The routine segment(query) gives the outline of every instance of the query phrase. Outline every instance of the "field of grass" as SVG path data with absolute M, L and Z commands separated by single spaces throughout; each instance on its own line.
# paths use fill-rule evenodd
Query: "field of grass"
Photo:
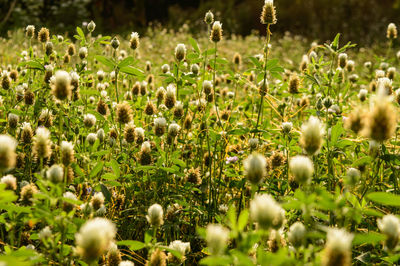
M 96 31 L 94 22 L 77 28 L 74 36 L 57 35 L 49 29 L 27 26 L 25 30 L 10 32 L 8 38 L 0 39 L 0 251 L 0 265 L 348 265 L 399 264 L 400 221 L 397 215 L 400 207 L 398 117 L 400 99 L 399 78 L 400 56 L 395 48 L 398 44 L 396 25 L 392 24 L 382 31 L 389 41 L 373 47 L 361 48 L 351 43 L 340 43 L 340 33 L 328 43 L 311 42 L 294 35 L 275 36 L 273 30 L 276 19 L 272 1 L 267 0 L 260 13 L 268 35 L 224 36 L 222 26 L 210 11 L 203 20 L 209 30 L 200 36 L 191 36 L 185 24 L 177 33 L 158 26 L 149 28 L 144 38 L 135 33 L 129 36 L 103 36 Z

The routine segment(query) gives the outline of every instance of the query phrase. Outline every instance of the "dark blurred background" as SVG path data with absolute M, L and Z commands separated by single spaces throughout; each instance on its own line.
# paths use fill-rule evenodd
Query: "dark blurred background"
M 217 20 L 222 20 L 225 33 L 232 33 L 247 35 L 253 30 L 258 30 L 263 34 L 265 30 L 258 20 L 264 0 L 118 0 L 0 0 L 0 34 L 4 36 L 9 29 L 22 28 L 29 24 L 33 24 L 37 27 L 45 26 L 51 29 L 51 33 L 72 33 L 77 25 L 81 26 L 83 21 L 89 21 L 93 19 L 97 24 L 96 32 L 105 34 L 125 33 L 136 31 L 143 34 L 147 26 L 151 23 L 159 22 L 166 27 L 177 29 L 186 22 L 193 33 L 204 30 L 205 26 L 202 21 L 205 11 L 213 10 Z M 294 34 L 299 34 L 309 38 L 324 41 L 333 38 L 337 32 L 342 32 L 344 39 L 362 44 L 370 44 L 384 40 L 386 27 L 389 22 L 400 23 L 400 0 L 274 0 L 277 8 L 278 24 L 272 27 L 274 32 L 282 33 L 289 31 Z

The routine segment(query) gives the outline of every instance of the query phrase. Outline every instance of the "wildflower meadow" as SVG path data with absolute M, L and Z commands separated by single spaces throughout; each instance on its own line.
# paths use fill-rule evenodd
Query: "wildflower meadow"
M 400 261 L 400 219 L 400 163 L 398 131 L 400 95 L 400 56 L 397 26 L 392 23 L 380 30 L 387 40 L 375 46 L 361 47 L 351 42 L 343 42 L 340 32 L 328 42 L 313 41 L 288 33 L 281 35 L 273 33 L 279 21 L 279 13 L 272 0 L 264 0 L 259 5 L 260 24 L 266 29 L 266 36 L 254 33 L 245 37 L 226 33 L 216 10 L 208 11 L 201 20 L 205 29 L 199 34 L 191 34 L 186 24 L 176 31 L 157 25 L 148 28 L 145 33 L 104 35 L 96 29 L 95 21 L 76 27 L 74 34 L 56 33 L 50 28 L 28 25 L 23 29 L 12 31 L 0 41 L 0 265 L 111 265 L 120 266 L 143 265 L 153 266 L 178 265 L 397 265 Z

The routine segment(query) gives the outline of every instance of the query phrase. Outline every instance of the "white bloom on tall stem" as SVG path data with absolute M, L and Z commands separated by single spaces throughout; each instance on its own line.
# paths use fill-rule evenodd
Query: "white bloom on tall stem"
M 103 254 L 108 250 L 114 239 L 116 234 L 116 228 L 114 224 L 109 220 L 104 218 L 95 218 L 88 221 L 81 227 L 79 231 L 75 236 L 76 246 L 76 250 L 77 254 L 84 258 L 85 260 L 90 262 L 93 261 Z

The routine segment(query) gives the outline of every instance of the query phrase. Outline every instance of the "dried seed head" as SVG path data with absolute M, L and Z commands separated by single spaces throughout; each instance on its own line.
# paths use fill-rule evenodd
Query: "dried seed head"
M 165 105 L 168 109 L 172 109 L 175 105 L 176 101 L 176 90 L 174 86 L 175 85 L 169 84 L 171 85 L 168 85 L 165 97 Z
M 207 95 L 211 94 L 213 86 L 211 81 L 207 80 L 204 80 L 203 85 L 203 92 Z
M 240 65 L 242 60 L 241 61 L 241 56 L 240 54 L 236 52 L 234 55 L 233 59 L 233 63 L 238 66 Z
M 342 68 L 343 69 L 345 68 L 348 62 L 348 55 L 345 53 L 340 53 L 338 57 L 338 67 Z
M 53 53 L 53 51 L 54 47 L 52 42 L 51 41 L 47 41 L 49 42 L 46 42 L 45 47 L 45 52 L 47 56 L 48 56 Z
M 53 124 L 53 117 L 51 111 L 50 111 L 47 109 L 43 109 L 41 112 L 41 113 L 38 120 L 38 125 L 40 126 L 44 126 L 48 128 L 50 128 Z
M 97 134 L 93 133 L 89 133 L 86 138 L 87 141 L 89 145 L 92 145 L 96 142 L 97 138 Z
M 72 93 L 71 82 L 71 78 L 67 71 L 59 70 L 55 73 L 54 79 L 54 83 L 51 86 L 53 95 L 59 100 L 63 100 L 68 99 L 70 98 Z
M 8 74 L 3 74 L 3 75 L 1 79 L 1 85 L 4 90 L 9 90 L 11 86 L 11 80 Z
M 24 95 L 24 103 L 27 105 L 33 105 L 35 97 L 34 93 L 30 90 L 25 90 Z
M 214 21 L 214 17 L 213 13 L 209 10 L 205 15 L 204 19 L 205 23 L 209 24 L 210 26 Z
M 146 105 L 144 110 L 145 114 L 150 116 L 156 113 L 157 110 L 156 109 L 155 105 L 150 101 L 148 101 Z
M 75 45 L 71 43 L 71 45 L 70 43 L 67 49 L 67 52 L 69 56 L 71 56 L 75 55 L 76 52 Z
M 1 183 L 6 184 L 6 185 L 5 189 L 10 190 L 16 190 L 17 188 L 17 179 L 12 175 L 5 175 L 7 176 L 3 176 L 0 180 Z
M 386 215 L 381 219 L 378 219 L 377 222 L 378 227 L 381 232 L 385 235 L 386 235 L 385 245 L 389 250 L 393 250 L 397 245 L 399 241 L 400 233 L 400 220 L 395 215 L 390 214 Z
M 50 38 L 49 34 L 49 30 L 46 28 L 42 27 L 39 32 L 38 34 L 38 38 L 39 42 L 44 43 L 48 42 Z
M 57 184 L 62 182 L 64 178 L 64 170 L 62 166 L 54 164 L 47 170 L 46 175 L 47 179 L 52 182 L 52 183 Z
M 82 58 L 82 60 L 85 59 L 88 55 L 88 51 L 87 47 L 81 47 L 78 52 L 78 54 L 81 60 Z
M 327 241 L 325 246 L 324 255 L 322 259 L 322 265 L 327 266 L 333 265 L 337 265 L 350 266 L 351 264 L 351 247 L 352 241 L 354 236 L 343 229 L 332 228 L 328 230 L 327 237 Z
M 120 45 L 120 43 L 118 39 L 116 38 L 118 37 L 114 37 L 111 41 L 111 45 L 114 49 L 118 49 L 118 48 Z
M 291 244 L 296 248 L 302 246 L 305 241 L 306 228 L 305 227 L 301 222 L 295 222 L 295 223 L 291 225 L 288 234 L 288 239 Z
M 299 155 L 294 157 L 290 160 L 290 170 L 293 175 L 295 181 L 299 184 L 304 185 L 310 183 L 312 176 L 314 172 L 314 167 L 312 162 L 308 157 Z
M 88 22 L 87 29 L 89 32 L 93 32 L 95 29 L 96 25 L 92 19 L 89 24 Z
M 366 100 L 368 94 L 368 90 L 366 89 L 360 89 L 359 94 L 358 92 L 358 97 L 362 103 L 363 102 Z
M 356 108 L 353 112 L 351 112 L 345 121 L 345 125 L 344 123 L 345 128 L 349 129 L 356 133 L 357 134 L 364 128 L 365 124 L 365 122 L 366 114 L 363 109 Z
M 200 68 L 198 64 L 192 64 L 190 70 L 191 68 L 191 72 L 195 75 L 198 75 L 199 73 Z
M 296 73 L 292 73 L 290 76 L 289 83 L 289 93 L 294 94 L 298 93 L 299 92 L 300 80 L 297 74 Z
M 178 62 L 183 61 L 185 59 L 186 55 L 186 46 L 183 44 L 181 43 L 177 45 L 175 49 L 175 57 Z
M 227 243 L 229 239 L 229 230 L 226 228 L 218 224 L 209 224 L 206 229 L 206 239 L 208 250 L 212 255 L 218 255 L 223 254 L 228 243 Z
M 132 32 L 130 40 L 130 48 L 134 50 L 138 49 L 140 44 L 139 34 L 136 32 Z
M 117 245 L 114 243 L 112 243 L 107 253 L 107 266 L 109 266 L 120 265 L 120 264 L 122 260 L 120 251 L 118 249 Z
M 281 207 L 274 199 L 271 195 L 267 194 L 256 194 L 254 199 L 250 201 L 250 217 L 258 226 L 261 229 L 267 230 L 271 228 L 277 229 L 281 228 L 285 221 L 285 211 Z
M 84 258 L 87 262 L 91 262 L 95 260 L 102 255 L 108 250 L 114 239 L 116 234 L 116 227 L 112 222 L 107 219 L 103 218 L 95 218 L 88 221 L 81 227 L 79 231 L 75 236 L 76 246 L 76 250 L 77 254 Z
M 183 105 L 182 102 L 178 101 L 178 103 L 177 101 L 174 109 L 173 112 L 175 118 L 179 120 L 180 119 L 181 119 L 184 113 Z
M 26 122 L 24 122 L 22 123 L 21 132 L 21 138 L 22 142 L 26 144 L 30 144 L 32 140 L 33 134 L 33 132 L 30 123 Z
M 154 120 L 154 128 L 156 136 L 162 136 L 165 132 L 167 123 L 165 118 L 161 117 L 159 117 Z
M 275 7 L 273 3 L 273 0 L 265 0 L 265 3 L 263 7 L 262 13 L 260 19 L 262 24 L 276 24 L 277 20 L 276 16 L 276 12 Z
M 180 129 L 180 126 L 179 125 L 175 123 L 171 123 L 168 128 L 168 136 L 172 138 L 176 137 L 179 133 Z
M 117 121 L 122 124 L 124 124 L 129 123 L 132 119 L 132 110 L 130 106 L 127 102 L 122 102 L 124 103 L 119 103 L 116 108 L 116 113 Z
M 21 196 L 21 201 L 25 204 L 29 205 L 32 203 L 34 195 L 39 192 L 35 184 L 31 183 L 28 184 L 22 187 L 20 194 Z
M 150 259 L 146 264 L 146 266 L 167 266 L 167 262 L 166 261 L 167 257 L 165 253 L 161 250 L 157 248 L 151 255 Z
M 360 178 L 361 174 L 359 170 L 355 168 L 350 168 L 347 170 L 345 182 L 347 186 L 352 187 L 354 187 L 356 185 Z
M 171 253 L 168 254 L 168 262 L 175 264 L 182 264 L 186 259 L 185 254 L 189 252 L 190 250 L 190 242 L 183 242 L 180 240 L 175 240 L 169 244 L 169 248 L 176 251 L 177 252 L 179 252 L 181 256 L 180 258 L 176 257 Z
M 283 122 L 281 128 L 282 128 L 282 132 L 285 134 L 289 134 L 291 131 L 293 127 L 293 123 L 291 122 Z
M 311 116 L 307 122 L 302 125 L 301 129 L 300 146 L 306 151 L 309 156 L 311 156 L 319 152 L 319 151 L 322 146 L 323 141 L 323 137 L 325 133 L 325 129 L 323 125 L 317 117 L 315 117 Z
M 47 128 L 43 127 L 39 127 L 36 131 L 36 135 L 33 138 L 33 146 L 32 150 L 34 155 L 40 158 L 49 158 L 52 152 L 51 147 L 50 132 Z
M 199 185 L 203 182 L 202 181 L 200 173 L 200 169 L 198 168 L 192 168 L 187 171 L 185 178 L 186 181 L 195 185 Z
M 211 41 L 216 43 L 221 41 L 222 39 L 222 25 L 219 21 L 215 21 L 213 24 L 211 31 L 210 38 Z
M 136 143 L 140 145 L 141 144 L 144 142 L 145 134 L 145 132 L 143 128 L 137 127 L 139 128 L 135 128 L 135 135 Z
M 124 137 L 127 143 L 133 143 L 135 139 L 135 125 L 131 122 L 125 126 L 124 133 Z
M 245 175 L 249 182 L 255 185 L 261 183 L 264 178 L 266 174 L 266 160 L 264 156 L 260 154 L 254 153 L 248 157 L 244 162 L 244 165 Z
M 161 226 L 164 222 L 163 221 L 163 210 L 160 204 L 154 204 L 153 205 L 149 207 L 147 217 L 146 215 L 147 220 L 152 226 L 157 227 Z
M 382 142 L 391 138 L 396 130 L 397 120 L 397 111 L 392 105 L 390 97 L 384 92 L 378 92 L 378 96 L 374 100 L 372 108 L 369 112 L 366 119 L 366 123 L 364 129 L 362 133 L 366 136 L 378 142 Z
M 96 192 L 91 199 L 91 201 L 90 203 L 93 209 L 94 210 L 96 211 L 101 208 L 104 204 L 105 198 L 102 192 Z
M 85 116 L 84 114 L 83 124 L 84 122 L 85 127 L 89 128 L 93 127 L 96 123 L 96 117 L 94 115 L 90 114 L 86 114 Z
M 184 129 L 189 130 L 191 127 L 192 123 L 192 119 L 193 119 L 191 115 L 188 113 L 185 118 L 183 125 Z
M 35 26 L 31 25 L 28 25 L 26 28 L 26 36 L 29 38 L 33 38 L 35 33 Z
M 170 68 L 168 64 L 163 64 L 165 65 L 162 65 L 161 69 L 164 74 L 170 71 Z
M 19 121 L 19 116 L 15 114 L 11 113 L 9 113 L 8 118 L 8 123 L 9 127 L 13 129 L 17 128 Z
M 10 71 L 9 76 L 11 79 L 11 80 L 15 82 L 16 80 L 17 82 L 18 76 L 18 71 L 14 69 L 15 70 L 12 70 Z
M 388 39 L 392 39 L 392 40 L 397 38 L 397 34 L 398 34 L 396 25 L 394 23 L 390 23 L 387 28 L 387 32 L 386 36 Z
M 61 153 L 61 162 L 66 166 L 70 165 L 74 160 L 74 146 L 71 142 L 63 141 L 62 142 L 60 147 Z
M 106 116 L 108 113 L 108 106 L 104 100 L 100 98 L 97 104 L 97 109 L 96 107 L 97 113 L 98 111 L 101 115 Z

